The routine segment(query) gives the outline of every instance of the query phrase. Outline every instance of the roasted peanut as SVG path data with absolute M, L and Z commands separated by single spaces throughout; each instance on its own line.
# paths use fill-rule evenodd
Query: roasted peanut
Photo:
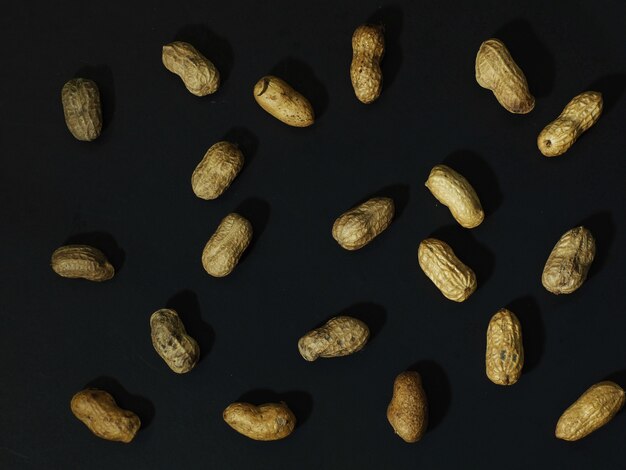
M 236 145 L 225 141 L 221 141 L 211 146 L 193 172 L 191 180 L 192 188 L 195 194 L 200 198 L 208 200 L 216 199 L 228 188 L 243 166 L 244 160 L 243 154 Z
M 255 84 L 253 93 L 256 101 L 264 110 L 277 119 L 288 125 L 295 127 L 306 127 L 314 124 L 314 111 L 312 106 L 308 100 L 283 80 L 274 76 L 264 76 Z
M 439 202 L 448 207 L 456 221 L 462 226 L 466 228 L 474 228 L 481 224 L 484 218 L 484 213 L 479 199 L 474 189 L 467 180 L 460 174 L 451 168 L 445 165 L 436 165 L 431 171 L 425 185 Z
M 421 268 L 430 279 L 446 298 L 458 302 L 463 302 L 474 292 L 477 286 L 477 282 L 475 273 L 458 259 L 450 246 L 446 243 L 433 237 L 422 241 L 419 246 L 418 253 L 418 261 Z
M 177 41 L 164 45 L 162 49 L 162 61 L 167 70 L 179 76 L 183 82 L 188 91 L 197 96 L 204 96 L 216 92 L 220 84 L 220 75 L 215 65 L 198 51 L 191 44 L 181 41 Z
M 541 132 L 538 137 L 537 142 L 539 149 L 544 156 L 549 157 L 559 156 L 567 151 L 571 147 L 581 134 L 587 130 L 597 122 L 601 114 L 603 107 L 603 101 L 601 93 L 593 91 L 586 91 L 573 98 L 566 106 L 558 118 L 546 126 Z
M 51 267 L 58 275 L 68 278 L 80 278 L 98 282 L 108 280 L 113 277 L 115 272 L 114 268 L 108 261 L 105 255 L 99 250 L 93 247 L 86 245 L 67 245 L 59 248 L 54 251 L 51 258 Z
M 188 372 L 193 369 L 199 359 L 200 353 L 198 344 L 192 337 L 188 335 L 184 326 L 176 311 L 169 309 L 160 309 L 152 314 L 150 318 L 151 336 L 153 347 L 159 355 L 173 371 L 180 374 Z
M 594 385 L 587 390 L 564 412 L 558 421 L 555 433 L 556 437 L 568 441 L 575 441 L 583 438 L 608 423 L 619 411 L 623 407 L 625 399 L 624 390 L 616 383 L 609 381 L 604 381 Z
M 92 80 L 81 78 L 76 78 L 68 81 L 63 87 L 61 94 L 63 108 L 66 125 L 73 136 L 80 141 L 93 141 L 100 135 L 102 128 L 102 114 L 99 90 L 97 84 Z
M 352 41 L 353 56 L 350 69 L 350 75 L 353 88 L 358 99 L 363 103 L 368 104 L 373 102 L 380 96 L 383 78 L 380 63 L 383 57 L 385 51 L 384 30 L 383 26 L 369 25 L 361 25 L 353 32 Z
M 347 316 L 339 316 L 331 319 L 323 326 L 309 332 L 298 341 L 298 348 L 303 358 L 308 361 L 313 361 L 320 357 L 325 358 L 337 357 L 349 355 L 362 349 L 369 339 L 369 328 L 365 323 L 355 318 Z
M 560 238 L 550 254 L 544 268 L 542 275 L 542 285 L 550 292 L 556 294 L 569 294 L 578 289 L 584 282 L 595 256 L 596 247 L 594 237 L 588 229 L 580 226 L 568 231 Z
M 231 273 L 239 261 L 241 256 L 248 246 L 252 238 L 253 229 L 251 224 L 247 219 L 236 213 L 230 213 L 220 223 L 218 227 L 207 243 L 202 254 L 202 264 L 207 273 L 215 277 L 223 277 Z
M 332 236 L 338 242 L 340 246 L 347 250 L 356 250 L 368 244 L 388 227 L 392 220 L 394 213 L 394 203 L 391 198 L 383 197 L 375 197 L 351 209 L 340 216 L 334 223 L 332 230 Z
M 534 109 L 535 99 L 530 93 L 525 75 L 511 57 L 510 53 L 502 41 L 492 38 L 482 43 L 477 54 L 475 65 L 476 80 L 481 87 L 491 90 L 500 104 L 511 113 L 526 114 Z
M 428 409 L 427 398 L 422 385 L 421 377 L 417 372 L 411 371 L 406 371 L 399 374 L 396 378 L 394 382 L 392 399 L 387 409 L 387 418 L 389 422 L 398 436 L 408 443 L 413 443 L 418 441 L 422 438 L 428 427 Z
M 131 442 L 140 428 L 141 424 L 139 417 L 134 413 L 130 411 L 121 409 L 110 394 L 105 391 L 94 389 L 87 389 L 79 392 L 74 395 L 71 401 L 71 410 L 74 415 L 89 428 L 92 433 L 103 439 L 127 443 Z
M 514 313 L 503 307 L 490 320 L 487 331 L 486 364 L 486 374 L 493 383 L 501 385 L 512 385 L 518 381 L 523 367 L 524 359 L 524 353 L 521 328 L 520 322 Z
M 269 403 L 256 406 L 249 403 L 242 403 L 238 402 L 230 405 L 223 411 L 223 419 L 228 425 L 238 432 L 251 439 L 261 441 L 270 441 L 282 439 L 290 435 L 296 424 L 296 417 L 285 403 Z

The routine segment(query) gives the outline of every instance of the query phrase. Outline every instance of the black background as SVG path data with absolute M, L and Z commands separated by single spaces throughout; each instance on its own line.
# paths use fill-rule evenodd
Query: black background
M 626 3 L 618 1 L 520 2 L 423 2 L 335 1 L 203 2 L 15 2 L 5 5 L 0 23 L 3 42 L 0 142 L 1 230 L 0 459 L 1 468 L 102 469 L 207 468 L 233 469 L 352 468 L 626 468 L 626 417 L 622 412 L 609 425 L 576 444 L 556 440 L 553 429 L 562 411 L 592 384 L 610 376 L 626 386 L 625 237 Z M 510 115 L 474 79 L 474 58 L 481 41 L 493 36 L 503 39 L 526 75 L 538 103 L 529 115 Z M 582 222 L 596 235 L 598 251 L 587 283 L 573 295 L 557 297 L 544 290 L 539 279 L 546 258 L 560 234 Z M 130 445 L 102 441 L 92 435 L 69 411 L 70 396 L 89 384 L 109 390 L 121 405 L 139 414 L 145 426 Z M 492 313 L 508 305 L 521 319 L 527 355 L 523 377 L 508 389 L 490 383 L 484 372 L 485 330 Z M 573 96 L 590 88 L 604 93 L 605 111 L 598 123 L 563 156 L 546 160 L 536 148 L 536 136 Z M 432 234 L 448 242 L 479 277 L 479 290 L 463 305 L 446 300 L 418 268 L 416 253 L 419 241 Z M 363 351 L 350 357 L 306 363 L 298 354 L 296 341 L 305 332 L 338 313 L 352 314 L 369 322 L 375 335 Z M 357 102 L 350 84 L 351 36 L 357 24 L 382 21 L 386 27 L 385 87 L 379 101 L 367 106 Z M 234 432 L 221 420 L 222 409 L 240 398 L 257 403 L 283 399 L 294 409 L 300 424 L 288 440 L 256 443 Z M 395 375 L 410 367 L 422 373 L 431 408 L 431 424 L 423 440 L 410 446 L 394 435 L 385 415 Z M 399 209 L 390 229 L 357 253 L 342 250 L 329 235 L 336 216 L 374 193 L 393 196 Z M 222 217 L 235 209 L 250 219 L 256 232 L 253 245 L 233 274 L 221 280 L 206 275 L 200 261 L 201 250 Z M 181 377 L 171 372 L 151 347 L 149 314 L 165 306 L 175 307 L 204 352 L 195 370 Z M 423 185 L 433 164 L 446 162 L 472 181 L 488 214 L 483 224 L 472 231 L 461 228 Z M 76 75 L 96 80 L 101 90 L 106 127 L 97 142 L 83 143 L 72 138 L 64 123 L 60 99 L 61 85 Z M 208 147 L 223 138 L 240 144 L 247 162 L 229 190 L 216 201 L 195 198 L 189 176 Z M 161 64 L 161 46 L 176 39 L 190 41 L 219 67 L 224 82 L 215 95 L 196 98 Z M 310 99 L 318 115 L 313 128 L 293 129 L 268 116 L 253 100 L 252 87 L 260 77 L 272 71 Z M 48 266 L 52 250 L 67 242 L 88 242 L 104 250 L 119 270 L 114 280 L 100 284 L 57 277 Z

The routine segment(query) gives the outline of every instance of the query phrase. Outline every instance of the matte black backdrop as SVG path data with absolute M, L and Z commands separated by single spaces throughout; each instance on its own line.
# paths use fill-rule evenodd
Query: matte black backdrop
M 4 6 L 0 27 L 3 43 L 0 141 L 2 246 L 1 312 L 0 465 L 4 468 L 98 469 L 211 468 L 227 469 L 370 468 L 626 468 L 625 414 L 578 444 L 558 441 L 552 433 L 560 413 L 590 385 L 611 375 L 626 386 L 624 269 L 626 265 L 625 164 L 626 6 L 625 2 L 423 2 L 335 1 L 205 2 L 124 2 L 17 2 Z M 480 42 L 492 36 L 502 38 L 527 76 L 537 100 L 536 109 L 526 116 L 509 115 L 474 79 L 474 58 Z M 546 258 L 562 232 L 583 222 L 597 237 L 598 254 L 587 283 L 574 295 L 558 297 L 544 291 L 539 278 Z M 100 441 L 69 413 L 70 397 L 89 383 L 111 391 L 120 404 L 140 414 L 145 426 L 131 445 Z M 484 372 L 485 331 L 489 318 L 500 306 L 510 306 L 522 321 L 527 357 L 523 377 L 508 389 L 489 383 Z M 574 95 L 589 88 L 604 92 L 606 109 L 598 124 L 563 157 L 547 160 L 536 150 L 535 137 Z M 463 305 L 445 300 L 418 268 L 416 253 L 419 240 L 433 234 L 447 241 L 478 274 L 480 289 Z M 385 86 L 381 98 L 369 107 L 357 102 L 349 82 L 350 39 L 355 26 L 369 20 L 386 24 Z M 339 312 L 353 314 L 369 322 L 375 335 L 364 351 L 351 357 L 307 363 L 297 354 L 297 338 Z M 289 439 L 268 444 L 251 441 L 231 430 L 220 418 L 225 405 L 240 399 L 256 402 L 286 399 L 301 423 Z M 410 367 L 422 373 L 431 408 L 430 429 L 421 442 L 409 446 L 394 435 L 385 415 L 395 375 Z M 390 229 L 358 253 L 341 250 L 330 236 L 332 222 L 341 213 L 373 193 L 394 196 L 399 211 Z M 423 186 L 431 166 L 445 161 L 470 179 L 486 207 L 487 219 L 477 230 L 463 230 Z M 256 231 L 253 246 L 231 276 L 214 280 L 203 271 L 199 254 L 221 218 L 235 209 L 250 219 Z M 183 377 L 171 372 L 151 347 L 148 317 L 163 306 L 176 307 L 204 353 L 196 369 Z M 101 88 L 106 128 L 94 143 L 76 142 L 65 127 L 60 100 L 61 85 L 75 75 L 95 79 Z M 229 190 L 216 201 L 200 201 L 190 189 L 190 175 L 208 147 L 224 137 L 240 144 L 246 155 L 246 166 Z M 224 82 L 215 96 L 195 98 L 161 65 L 161 45 L 176 39 L 189 40 L 219 66 Z M 291 129 L 266 114 L 254 102 L 251 89 L 258 78 L 270 71 L 284 78 L 312 101 L 319 118 L 311 129 Z M 106 251 L 120 271 L 112 281 L 101 284 L 59 278 L 48 267 L 51 251 L 69 241 L 92 243 Z

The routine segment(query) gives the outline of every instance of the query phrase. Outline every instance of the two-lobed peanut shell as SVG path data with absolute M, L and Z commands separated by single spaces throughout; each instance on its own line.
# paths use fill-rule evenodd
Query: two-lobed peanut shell
M 473 270 L 460 261 L 448 244 L 440 240 L 433 238 L 428 238 L 421 242 L 418 249 L 418 261 L 421 268 L 424 272 L 446 298 L 458 302 L 463 302 L 477 289 L 477 281 L 476 276 Z
M 79 278 L 99 282 L 111 279 L 115 275 L 115 270 L 101 251 L 93 247 L 86 245 L 67 245 L 59 248 L 54 251 L 51 258 L 51 266 L 54 272 L 63 277 L 70 278 Z
M 431 171 L 425 185 L 439 202 L 448 207 L 455 220 L 462 226 L 466 228 L 474 228 L 481 224 L 484 219 L 484 212 L 478 196 L 473 188 L 466 178 L 448 166 L 444 165 L 436 165 Z
M 602 112 L 603 106 L 603 100 L 601 92 L 591 91 L 586 91 L 573 98 L 565 107 L 557 119 L 553 121 L 544 128 L 539 135 L 537 141 L 538 148 L 544 156 L 549 157 L 559 156 L 564 153 L 571 147 L 581 134 L 587 130 L 597 122 Z
M 475 64 L 475 74 L 477 82 L 481 87 L 491 90 L 500 104 L 507 110 L 512 113 L 524 114 L 533 110 L 536 100 L 530 92 L 526 78 L 522 71 L 514 61 L 504 43 L 498 39 L 493 38 L 487 40 L 482 43 L 477 54 Z
M 235 144 L 225 141 L 221 141 L 211 146 L 193 172 L 191 180 L 192 188 L 197 197 L 207 200 L 217 199 L 230 185 L 241 169 L 244 163 L 244 157 L 242 152 Z
M 247 219 L 236 213 L 230 213 L 221 221 L 218 227 L 205 246 L 202 255 L 202 264 L 207 273 L 215 277 L 224 277 L 231 273 L 239 261 L 240 258 L 250 243 L 252 237 L 253 231 L 251 223 Z
M 517 382 L 521 374 L 524 362 L 524 351 L 523 347 L 521 325 L 515 314 L 503 307 L 490 320 L 487 331 L 486 362 L 486 376 L 494 383 L 500 385 L 512 385 Z
M 96 83 L 92 80 L 81 78 L 70 79 L 63 87 L 61 94 L 62 103 L 66 125 L 73 136 L 80 141 L 93 141 L 100 135 L 102 128 L 102 114 L 99 89 Z
M 394 216 L 394 203 L 391 198 L 383 197 L 375 197 L 351 209 L 340 216 L 334 223 L 332 230 L 332 236 L 339 244 L 343 248 L 347 250 L 356 250 L 361 248 L 369 243 L 389 226 Z
M 187 333 L 183 323 L 175 310 L 169 309 L 160 309 L 153 313 L 150 318 L 151 338 L 154 349 L 170 368 L 174 372 L 181 374 L 188 372 L 194 368 L 200 357 L 200 350 L 197 342 L 190 336 Z
M 162 49 L 162 61 L 166 69 L 180 77 L 188 91 L 197 96 L 201 97 L 216 92 L 220 84 L 220 76 L 219 72 L 213 63 L 200 53 L 195 47 L 188 43 L 181 41 L 177 41 L 164 45 Z
M 228 406 L 223 413 L 223 418 L 226 423 L 236 431 L 251 439 L 261 441 L 270 441 L 282 439 L 290 435 L 294 429 L 296 424 L 296 417 L 284 402 L 276 403 L 268 403 L 257 406 L 249 403 L 237 402 Z
M 253 94 L 256 101 L 264 110 L 277 119 L 286 124 L 295 127 L 307 127 L 313 124 L 315 117 L 313 108 L 308 99 L 294 89 L 287 83 L 283 80 L 274 76 L 269 75 L 261 78 L 255 85 L 253 90 Z
M 357 98 L 364 104 L 368 104 L 374 101 L 380 96 L 382 89 L 383 77 L 380 64 L 385 52 L 384 29 L 381 25 L 369 25 L 365 24 L 358 27 L 354 32 L 352 38 L 352 42 L 353 56 L 350 69 L 350 75 L 353 88 Z
M 70 405 L 72 413 L 82 422 L 86 425 L 93 434 L 103 439 L 127 443 L 132 441 L 141 426 L 141 421 L 135 413 L 120 408 L 108 392 L 96 389 L 86 389 L 74 394 Z
M 625 396 L 624 390 L 617 384 L 611 381 L 603 381 L 592 386 L 581 395 L 562 415 L 558 421 L 555 432 L 556 437 L 568 441 L 575 441 L 583 438 L 608 423 L 620 410 L 624 406 Z
M 423 388 L 420 375 L 414 371 L 406 371 L 399 374 L 396 378 L 394 382 L 392 399 L 387 409 L 387 418 L 389 422 L 398 436 L 408 443 L 413 443 L 418 441 L 422 438 L 428 427 L 428 407 L 426 394 Z
M 331 319 L 321 327 L 309 332 L 298 341 L 298 348 L 303 358 L 308 361 L 315 361 L 318 357 L 327 358 L 344 356 L 349 355 L 361 350 L 368 341 L 370 333 L 368 326 L 362 321 L 352 317 L 346 316 L 338 316 Z
M 594 238 L 590 231 L 584 227 L 580 226 L 567 231 L 557 242 L 549 256 L 542 274 L 542 285 L 550 292 L 554 294 L 570 294 L 579 288 L 584 282 L 595 256 L 596 247 Z

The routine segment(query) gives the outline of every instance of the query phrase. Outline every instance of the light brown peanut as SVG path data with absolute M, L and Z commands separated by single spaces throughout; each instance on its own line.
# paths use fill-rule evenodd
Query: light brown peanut
M 493 38 L 483 42 L 480 47 L 476 58 L 475 67 L 476 80 L 481 87 L 491 90 L 500 104 L 509 112 L 523 114 L 530 112 L 534 108 L 535 99 L 530 93 L 525 75 L 512 58 L 504 43 L 498 39 Z
M 320 357 L 325 358 L 337 357 L 349 355 L 361 350 L 368 341 L 370 332 L 368 326 L 363 322 L 355 318 L 347 316 L 339 316 L 331 319 L 321 327 L 309 332 L 301 338 L 298 343 L 298 348 L 303 358 L 308 361 L 313 361 Z
M 169 309 L 160 309 L 153 313 L 150 318 L 151 336 L 153 347 L 159 355 L 174 372 L 181 374 L 188 372 L 194 368 L 200 357 L 200 350 L 197 342 L 190 336 L 187 333 L 183 323 L 175 310 Z
M 255 100 L 264 110 L 277 119 L 286 124 L 295 127 L 307 127 L 313 124 L 315 119 L 313 107 L 307 98 L 295 90 L 283 80 L 274 76 L 269 75 L 263 77 L 255 84 L 253 92 Z
M 131 442 L 142 425 L 139 418 L 135 413 L 120 408 L 108 392 L 96 389 L 86 389 L 74 394 L 70 405 L 72 413 L 89 428 L 92 433 L 103 439 L 127 443 Z
M 602 112 L 603 106 L 603 99 L 601 93 L 593 91 L 586 91 L 573 98 L 566 106 L 558 118 L 546 126 L 539 135 L 537 140 L 537 144 L 542 154 L 547 157 L 552 157 L 561 155 L 567 151 L 574 143 L 582 133 L 586 131 L 597 122 Z
M 523 347 L 521 325 L 515 314 L 503 307 L 490 320 L 487 331 L 486 364 L 486 374 L 493 383 L 500 385 L 512 385 L 517 382 L 521 374 L 524 362 L 524 351 Z
M 241 434 L 251 439 L 261 441 L 270 441 L 282 439 L 291 434 L 296 424 L 296 417 L 285 403 L 268 403 L 257 406 L 247 403 L 237 402 L 228 406 L 223 413 L 223 419 L 228 425 Z
M 568 231 L 560 238 L 550 254 L 544 268 L 542 275 L 542 285 L 550 292 L 556 294 L 569 294 L 578 289 L 584 282 L 595 256 L 596 247 L 594 238 L 590 231 L 584 227 L 580 226 Z
M 181 41 L 176 41 L 169 44 L 164 45 L 162 49 L 162 61 L 167 70 L 179 76 L 183 82 L 188 91 L 197 96 L 205 96 L 216 92 L 220 84 L 220 76 L 219 72 L 213 63 L 200 53 L 195 47 L 188 43 Z
M 479 199 L 474 189 L 468 181 L 460 174 L 448 166 L 444 165 L 436 165 L 431 171 L 425 185 L 437 200 L 448 208 L 457 222 L 462 226 L 466 228 L 474 228 L 481 224 L 484 218 L 484 213 Z
M 558 421 L 555 433 L 556 437 L 568 441 L 575 441 L 583 438 L 608 423 L 620 410 L 624 406 L 625 396 L 624 390 L 616 383 L 609 381 L 603 381 L 592 386 L 579 397 L 562 415 Z
M 385 53 L 384 28 L 378 25 L 369 25 L 365 24 L 358 27 L 354 32 L 352 38 L 352 42 L 353 56 L 350 69 L 351 82 L 357 98 L 363 103 L 368 104 L 376 100 L 381 94 L 383 78 L 380 63 Z
M 332 230 L 332 236 L 339 244 L 343 248 L 347 250 L 356 250 L 361 248 L 369 243 L 389 226 L 394 216 L 394 203 L 391 198 L 383 197 L 375 197 L 351 209 L 340 216 L 334 223 Z
M 464 264 L 458 259 L 450 246 L 446 243 L 433 237 L 422 241 L 419 246 L 418 253 L 418 261 L 421 268 L 424 272 L 446 298 L 458 302 L 463 302 L 474 292 L 477 286 L 476 276 L 473 270 Z
M 114 276 L 115 270 L 101 251 L 93 247 L 86 245 L 67 245 L 59 248 L 54 251 L 51 258 L 51 266 L 55 273 L 63 277 L 70 278 L 79 278 L 99 282 L 109 280 Z
M 193 172 L 191 180 L 192 188 L 195 194 L 200 198 L 207 200 L 217 199 L 230 185 L 242 168 L 244 161 L 244 156 L 240 149 L 235 144 L 225 141 L 221 141 L 211 146 Z
M 218 227 L 207 243 L 202 254 L 202 264 L 207 273 L 215 277 L 224 277 L 231 273 L 239 261 L 240 258 L 250 243 L 253 231 L 251 223 L 247 219 L 236 213 L 230 213 L 221 221 Z
M 428 407 L 426 394 L 422 386 L 421 376 L 416 372 L 412 371 L 406 371 L 399 374 L 396 378 L 394 382 L 392 399 L 387 409 L 387 418 L 389 422 L 398 436 L 408 443 L 413 443 L 418 441 L 422 438 L 428 427 Z
M 73 136 L 80 141 L 93 141 L 100 135 L 102 128 L 102 114 L 99 89 L 96 83 L 92 80 L 81 78 L 70 79 L 63 87 L 61 94 L 63 108 L 66 125 Z

